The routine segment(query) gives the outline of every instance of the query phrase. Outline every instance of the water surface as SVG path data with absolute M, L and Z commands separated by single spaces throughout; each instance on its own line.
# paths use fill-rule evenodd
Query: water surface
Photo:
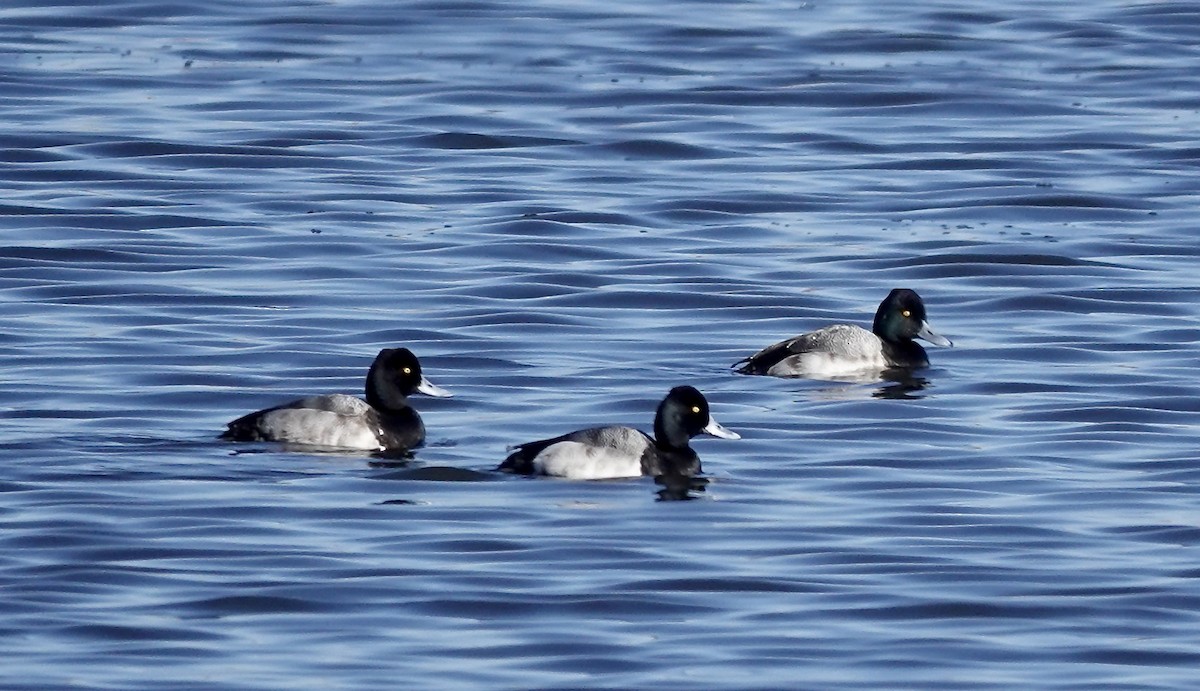
M 0 641 L 7 687 L 113 689 L 444 688 L 1191 689 L 1200 660 L 1197 497 L 1197 194 L 1200 10 L 1184 2 L 1008 3 L 630 3 L 358 2 L 174 4 L 135 0 L 109 3 L 10 4 L 0 11 L 0 465 Z M 226 420 L 308 393 L 357 390 L 378 348 L 405 344 L 455 399 L 418 399 L 430 439 L 409 461 L 216 442 Z M 587 483 L 515 478 L 491 472 L 508 445 L 602 422 L 649 427 L 656 403 L 672 385 L 697 385 L 741 441 L 696 439 L 709 484 L 665 490 L 650 479 Z M 933 366 L 909 380 L 853 383 L 734 376 L 728 365 L 767 344 L 834 320 L 865 324 L 890 288 L 916 288 L 954 349 L 930 349 Z

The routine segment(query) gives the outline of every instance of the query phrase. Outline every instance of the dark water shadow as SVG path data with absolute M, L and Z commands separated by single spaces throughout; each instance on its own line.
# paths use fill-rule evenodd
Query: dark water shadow
M 413 450 L 407 449 L 397 449 L 395 450 L 385 450 L 373 452 L 369 454 L 372 460 L 368 461 L 368 466 L 372 468 L 401 468 L 406 467 L 416 459 Z
M 229 451 L 229 456 L 250 456 L 260 454 L 272 454 L 282 452 L 303 454 L 312 456 L 329 457 L 360 458 L 364 457 L 381 459 L 380 463 L 390 463 L 409 462 L 415 458 L 413 451 L 405 449 L 375 451 L 275 442 L 223 442 L 233 445 Z
M 498 480 L 502 477 L 496 473 L 446 466 L 433 466 L 411 467 L 372 464 L 372 467 L 393 468 L 392 472 L 388 472 L 372 475 L 371 479 L 386 480 L 410 480 L 440 482 L 473 482 Z
M 706 493 L 706 488 L 710 481 L 706 477 L 675 474 L 667 474 L 654 477 L 655 483 L 662 488 L 655 491 L 657 501 L 683 501 L 699 499 L 701 494 Z

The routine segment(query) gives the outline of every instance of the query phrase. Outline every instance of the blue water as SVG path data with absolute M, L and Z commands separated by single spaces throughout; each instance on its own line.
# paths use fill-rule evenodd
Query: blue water
M 0 20 L 0 687 L 27 689 L 633 688 L 644 689 L 1193 689 L 1200 658 L 1199 296 L 1196 208 L 1200 207 L 1200 7 L 1186 2 L 637 2 L 511 3 L 482 0 L 170 3 L 5 3 Z M 378 348 L 408 346 L 455 399 L 418 399 L 430 440 L 411 460 L 288 452 L 267 444 L 229 445 L 214 438 L 230 418 L 309 393 L 357 391 Z M 709 484 L 664 489 L 650 479 L 589 483 L 517 478 L 491 472 L 508 445 L 602 422 L 649 427 L 657 400 L 683 382 L 707 393 L 715 416 L 743 440 L 696 439 Z M 767 344 L 834 320 L 865 324 L 891 287 L 916 288 L 954 349 L 929 349 L 933 366 L 907 381 L 826 382 L 732 375 L 728 365 Z

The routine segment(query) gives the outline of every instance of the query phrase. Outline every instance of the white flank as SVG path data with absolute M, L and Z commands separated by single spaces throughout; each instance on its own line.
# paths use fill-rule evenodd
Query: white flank
M 262 423 L 271 429 L 276 440 L 296 444 L 360 450 L 381 450 L 377 431 L 362 418 L 309 408 L 273 410 Z
M 642 476 L 640 458 L 606 447 L 597 447 L 571 441 L 562 441 L 547 447 L 533 460 L 533 466 L 538 473 L 575 480 L 586 480 L 633 477 Z

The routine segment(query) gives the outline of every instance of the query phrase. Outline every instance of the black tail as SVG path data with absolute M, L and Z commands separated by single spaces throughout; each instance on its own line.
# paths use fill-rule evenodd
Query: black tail
M 751 375 L 765 374 L 767 370 L 759 364 L 755 362 L 755 358 L 751 356 L 734 363 L 731 368 L 735 369 L 735 373 Z
M 246 415 L 227 424 L 227 429 L 219 435 L 218 439 L 229 441 L 260 441 L 265 440 L 258 426 L 258 422 L 262 411 Z
M 735 363 L 732 367 L 739 368 L 735 371 L 741 374 L 758 375 L 767 375 L 770 369 L 783 360 L 804 351 L 802 336 L 771 345 L 748 357 Z
M 524 446 L 517 446 L 513 451 L 497 468 L 497 470 L 517 474 L 534 474 L 533 459 L 537 453 L 529 453 Z
M 528 442 L 510 447 L 512 453 L 498 466 L 497 470 L 519 474 L 534 474 L 538 472 L 533 462 L 541 452 L 551 445 L 564 440 L 572 435 L 564 435 L 554 438 Z

